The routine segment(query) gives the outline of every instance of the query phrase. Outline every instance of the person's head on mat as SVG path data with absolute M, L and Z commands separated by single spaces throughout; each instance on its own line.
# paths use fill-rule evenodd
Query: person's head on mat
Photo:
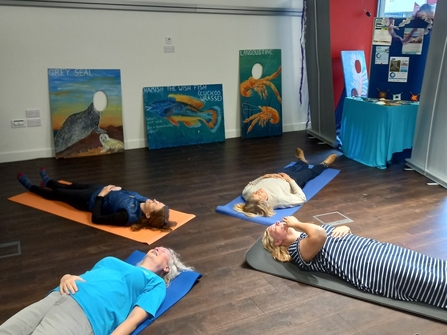
M 331 154 L 322 162 L 310 168 L 301 148 L 296 148 L 295 155 L 299 160 L 295 163 L 284 168 L 273 174 L 266 174 L 248 183 L 242 192 L 242 197 L 246 203 L 239 203 L 234 206 L 234 210 L 244 214 L 249 217 L 262 216 L 269 217 L 275 214 L 274 209 L 293 207 L 301 205 L 306 202 L 306 197 L 302 189 L 308 181 L 315 178 L 319 175 L 338 158 L 336 154 Z
M 288 251 L 288 248 L 292 242 L 296 239 L 297 230 L 291 227 L 295 219 L 298 221 L 295 217 L 285 217 L 282 221 L 278 221 L 274 224 L 267 227 L 263 234 L 262 241 L 264 248 L 272 254 L 273 258 L 281 262 L 285 262 L 292 261 Z
M 27 307 L 11 317 L 0 326 L 0 334 L 49 334 L 51 328 L 51 334 L 65 334 L 69 329 L 71 334 L 85 335 L 92 334 L 131 334 L 146 318 L 155 316 L 166 295 L 166 289 L 170 282 L 183 271 L 189 271 L 194 269 L 182 263 L 177 253 L 171 249 L 163 247 L 157 247 L 148 251 L 142 260 L 135 266 L 113 257 L 106 257 L 101 260 L 90 270 L 80 275 L 65 274 L 60 280 L 60 285 L 43 299 Z
M 268 202 L 268 196 L 267 192 L 263 189 L 259 188 L 247 199 L 245 203 L 236 204 L 234 208 L 235 210 L 244 214 L 249 217 L 262 216 L 269 217 L 274 215 L 275 213 L 272 207 Z
M 146 268 L 150 270 L 158 275 L 163 278 L 167 287 L 168 287 L 171 281 L 176 277 L 183 271 L 188 271 L 192 270 L 192 267 L 187 266 L 180 260 L 180 256 L 173 249 L 164 247 L 157 247 L 149 250 L 143 260 L 136 265 Z
M 168 206 L 161 202 L 159 202 L 155 199 L 149 199 L 141 205 L 142 214 L 140 218 L 136 223 L 132 224 L 131 228 L 134 232 L 145 228 L 154 229 L 158 229 L 164 231 L 168 231 L 172 230 L 172 227 L 176 225 L 176 222 L 169 220 L 170 210 Z
M 74 182 L 70 184 L 59 182 L 49 177 L 45 169 L 41 168 L 40 173 L 41 181 L 39 186 L 33 184 L 24 173 L 19 173 L 17 177 L 19 181 L 27 190 L 48 200 L 61 201 L 81 211 L 87 211 L 92 213 L 92 222 L 96 224 L 112 225 L 117 226 L 131 226 L 132 231 L 137 231 L 143 228 L 154 229 L 165 231 L 171 230 L 177 223 L 169 219 L 170 209 L 165 204 L 154 199 L 150 199 L 137 193 L 137 192 L 125 190 L 118 186 L 114 185 L 109 185 L 105 186 L 92 184 Z
M 268 227 L 262 237 L 262 243 L 265 249 L 277 260 L 281 262 L 290 262 L 301 270 L 326 273 L 346 282 L 363 291 L 394 299 L 421 302 L 447 309 L 447 297 L 445 293 L 447 286 L 447 278 L 444 273 L 447 266 L 447 260 L 427 256 L 412 250 L 401 247 L 390 243 L 386 243 L 352 234 L 350 228 L 346 226 L 319 225 L 301 222 L 294 216 L 287 216 L 280 221 Z

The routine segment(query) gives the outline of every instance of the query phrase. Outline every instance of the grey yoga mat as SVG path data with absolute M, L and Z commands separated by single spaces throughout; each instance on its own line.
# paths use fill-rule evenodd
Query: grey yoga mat
M 361 291 L 349 284 L 327 274 L 300 270 L 297 266 L 291 263 L 282 263 L 274 260 L 270 253 L 263 248 L 261 239 L 260 237 L 246 253 L 245 258 L 247 264 L 254 269 L 263 272 L 313 286 L 377 304 L 433 319 L 447 323 L 447 310 L 440 308 L 417 302 L 409 302 L 396 300 L 375 295 Z

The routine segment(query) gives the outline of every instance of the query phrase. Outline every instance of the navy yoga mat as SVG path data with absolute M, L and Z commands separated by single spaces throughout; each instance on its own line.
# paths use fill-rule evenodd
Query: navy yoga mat
M 264 248 L 260 237 L 251 248 L 246 252 L 245 259 L 246 263 L 256 270 L 302 283 L 323 289 L 377 304 L 384 306 L 430 318 L 438 321 L 447 322 L 447 310 L 418 302 L 409 302 L 396 300 L 379 296 L 364 292 L 345 282 L 328 274 L 300 270 L 297 266 L 291 263 L 282 263 L 274 260 L 270 253 Z
M 156 319 L 162 314 L 186 295 L 192 288 L 196 282 L 203 276 L 199 273 L 194 271 L 184 271 L 179 274 L 170 284 L 168 288 L 167 287 L 166 297 L 164 301 L 158 310 L 154 318 L 149 318 L 142 322 L 132 334 L 135 335 L 139 333 L 148 326 Z M 146 253 L 139 251 L 134 251 L 126 260 L 127 263 L 135 265 L 142 260 Z
M 275 215 L 270 217 L 264 217 L 260 216 L 254 217 L 249 217 L 242 213 L 237 212 L 233 208 L 235 204 L 245 202 L 241 195 L 224 206 L 217 206 L 216 212 L 249 221 L 265 225 L 270 225 L 280 220 L 286 216 L 292 215 L 303 206 L 299 206 L 281 209 L 275 209 Z M 304 192 L 308 201 L 331 181 L 340 171 L 340 170 L 329 168 L 323 171 L 320 175 L 306 183 L 303 189 Z M 292 161 L 289 165 L 294 163 Z

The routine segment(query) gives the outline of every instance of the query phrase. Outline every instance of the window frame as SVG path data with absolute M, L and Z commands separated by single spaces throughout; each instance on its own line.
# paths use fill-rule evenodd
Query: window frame
M 377 15 L 377 17 L 389 17 L 389 15 L 385 15 L 385 7 L 387 2 L 391 0 L 378 0 Z M 412 15 L 412 13 L 408 15 L 404 15 L 394 16 L 395 17 L 411 17 Z M 425 1 L 419 6 L 421 6 L 424 4 L 428 3 L 428 1 L 424 0 L 419 0 L 421 1 Z M 409 3 L 413 3 L 417 1 L 413 0 L 405 0 L 408 1 Z M 436 2 L 435 4 L 436 6 L 437 1 L 438 0 L 433 0 L 429 2 Z M 408 12 L 398 12 L 401 13 L 410 13 Z M 393 14 L 395 13 L 394 11 Z

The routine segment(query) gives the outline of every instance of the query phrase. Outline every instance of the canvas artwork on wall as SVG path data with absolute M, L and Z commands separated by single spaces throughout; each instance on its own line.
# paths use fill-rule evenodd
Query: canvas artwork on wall
M 120 70 L 74 69 L 66 69 L 52 68 L 48 70 L 50 106 L 56 159 L 107 154 L 124 151 L 124 139 L 122 117 L 122 106 Z
M 282 69 L 281 64 L 281 49 L 264 49 L 260 50 L 239 50 L 240 82 L 241 123 L 241 138 L 251 138 L 273 136 L 282 134 L 282 98 L 281 73 Z
M 353 97 L 357 96 L 362 97 L 367 97 L 368 93 L 368 87 L 369 83 L 364 52 L 363 50 L 356 50 L 352 51 L 341 51 L 342 62 L 343 66 L 344 77 L 346 92 L 347 97 Z
M 146 125 L 148 145 L 148 149 L 155 149 L 215 142 L 220 142 L 225 140 L 223 99 L 223 89 L 222 84 L 208 84 L 206 85 L 192 85 L 148 87 L 143 88 L 143 97 Z

